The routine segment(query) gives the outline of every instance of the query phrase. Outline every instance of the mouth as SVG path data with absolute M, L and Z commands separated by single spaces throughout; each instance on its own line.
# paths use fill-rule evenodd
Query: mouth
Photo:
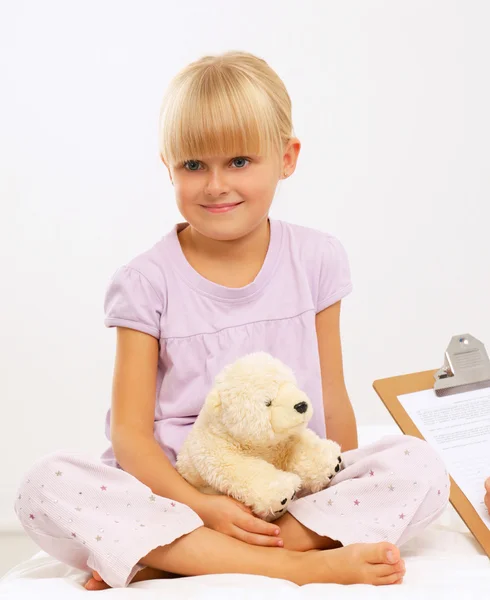
M 200 205 L 209 212 L 217 214 L 231 211 L 244 202 L 238 202 L 236 203 L 228 203 L 209 205 Z

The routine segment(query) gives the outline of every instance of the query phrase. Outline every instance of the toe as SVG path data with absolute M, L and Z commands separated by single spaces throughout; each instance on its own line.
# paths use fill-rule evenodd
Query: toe
M 378 581 L 378 585 L 386 585 L 401 584 L 403 581 L 403 575 L 399 573 L 395 573 L 395 574 L 380 578 Z
M 380 564 L 372 565 L 373 572 L 375 573 L 376 577 L 381 578 L 386 577 L 392 575 L 404 576 L 406 571 L 404 561 L 402 560 L 397 563 L 392 565 L 388 564 Z
M 110 586 L 108 586 L 105 582 L 96 580 L 97 579 L 92 578 L 87 581 L 87 582 L 84 587 L 89 591 L 100 590 L 108 589 Z
M 92 571 L 92 576 L 95 580 L 99 581 L 103 581 L 102 577 L 100 575 L 96 570 Z
M 368 554 L 367 561 L 372 564 L 385 564 L 394 565 L 400 561 L 400 551 L 394 544 L 386 542 L 375 544 L 368 544 L 366 550 Z
M 389 543 L 382 543 L 380 551 L 380 558 L 382 558 L 382 562 L 392 564 L 397 564 L 400 560 L 400 552 L 398 548 L 394 545 Z

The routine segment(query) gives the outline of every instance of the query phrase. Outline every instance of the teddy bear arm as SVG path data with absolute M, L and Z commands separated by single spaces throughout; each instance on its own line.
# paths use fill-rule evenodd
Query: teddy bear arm
M 232 490 L 243 490 L 247 488 L 253 489 L 258 482 L 267 480 L 276 476 L 278 471 L 273 465 L 259 458 L 253 457 L 242 456 L 236 453 L 223 450 L 216 452 L 216 447 L 213 456 L 208 455 L 199 463 L 198 468 L 200 476 L 217 490 L 222 493 L 227 494 Z
M 336 442 L 320 438 L 316 433 L 307 428 L 299 437 L 288 458 L 286 469 L 290 472 L 295 473 L 301 477 L 303 482 L 303 489 L 311 491 L 318 491 L 328 485 L 331 479 L 340 468 L 340 463 L 339 458 L 341 455 L 340 447 Z
M 301 474 L 302 477 L 308 476 L 308 471 L 314 468 L 313 461 L 315 455 L 318 451 L 318 443 L 315 435 L 310 429 L 305 429 L 298 437 L 289 455 L 285 470 L 298 474 Z
M 240 456 L 232 452 L 230 454 L 220 453 L 218 461 L 206 461 L 209 469 L 206 477 L 211 486 L 223 494 L 231 496 L 237 500 L 252 508 L 254 514 L 267 521 L 274 519 L 283 514 L 294 494 L 300 489 L 301 479 L 295 474 L 282 471 L 260 458 Z

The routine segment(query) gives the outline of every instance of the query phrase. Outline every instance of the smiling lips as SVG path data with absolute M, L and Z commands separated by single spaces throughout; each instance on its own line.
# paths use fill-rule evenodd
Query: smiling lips
M 241 204 L 243 203 L 241 202 L 237 202 L 239 203 L 227 203 L 205 206 L 207 205 L 202 205 L 204 209 L 212 213 L 221 213 L 228 212 L 232 210 Z

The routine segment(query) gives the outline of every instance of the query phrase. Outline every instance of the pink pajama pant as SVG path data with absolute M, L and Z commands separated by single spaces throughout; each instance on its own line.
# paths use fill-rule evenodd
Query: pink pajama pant
M 185 505 L 157 495 L 149 488 L 124 470 L 106 465 L 96 458 L 80 452 L 57 452 L 37 460 L 23 478 L 15 503 L 15 511 L 28 535 L 46 552 L 64 563 L 88 572 L 95 568 L 111 587 L 125 587 L 143 566 L 137 562 L 156 547 L 165 545 L 203 525 L 199 516 Z M 390 435 L 370 445 L 343 453 L 344 468 L 333 479 L 325 490 L 299 498 L 291 503 L 288 511 L 307 528 L 347 545 L 351 543 L 389 541 L 399 546 L 425 528 L 441 514 L 448 503 L 450 488 L 448 474 L 440 457 L 426 442 L 410 436 Z

